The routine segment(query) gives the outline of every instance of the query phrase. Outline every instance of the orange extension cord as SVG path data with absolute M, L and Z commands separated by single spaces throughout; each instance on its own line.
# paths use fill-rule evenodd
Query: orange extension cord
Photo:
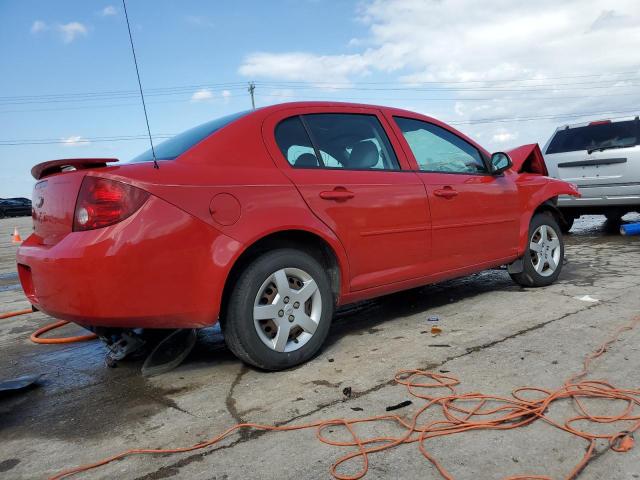
M 640 323 L 640 316 L 629 323 L 621 327 L 593 352 L 585 357 L 582 370 L 568 379 L 563 386 L 554 391 L 533 387 L 524 387 L 514 390 L 511 398 L 477 393 L 457 394 L 455 388 L 460 382 L 456 377 L 420 370 L 402 370 L 395 375 L 395 382 L 405 386 L 410 394 L 427 402 L 408 421 L 396 415 L 384 415 L 353 419 L 332 419 L 290 426 L 275 426 L 250 423 L 237 424 L 212 439 L 187 447 L 168 449 L 131 449 L 93 463 L 66 470 L 52 476 L 49 480 L 56 480 L 99 467 L 128 456 L 142 454 L 167 454 L 187 452 L 206 448 L 216 444 L 237 430 L 248 429 L 275 431 L 289 431 L 315 428 L 318 439 L 325 444 L 355 449 L 337 460 L 331 467 L 330 472 L 337 480 L 356 480 L 365 476 L 368 470 L 369 454 L 389 449 L 402 444 L 417 443 L 421 453 L 439 472 L 443 479 L 453 480 L 452 476 L 439 461 L 430 454 L 425 445 L 427 440 L 441 436 L 482 429 L 507 430 L 530 424 L 539 419 L 559 429 L 570 433 L 589 442 L 586 452 L 565 479 L 574 479 L 593 457 L 597 439 L 608 439 L 611 450 L 624 453 L 634 447 L 633 433 L 640 428 L 640 415 L 634 413 L 635 406 L 640 406 L 640 389 L 619 389 L 604 381 L 585 381 L 579 380 L 588 374 L 591 362 L 605 353 L 608 347 L 624 332 L 632 329 Z M 375 422 L 392 422 L 404 429 L 403 435 L 368 438 L 362 438 L 355 432 L 354 425 Z M 626 402 L 626 408 L 612 416 L 592 415 L 586 411 L 582 400 L 587 398 Z M 561 424 L 547 417 L 545 413 L 553 401 L 571 398 L 580 413 Z M 597 434 L 578 429 L 572 425 L 580 421 L 588 421 L 594 424 L 613 424 L 617 422 L 634 422 L 631 427 L 613 434 Z M 323 436 L 324 428 L 342 426 L 350 433 L 351 441 L 337 441 Z M 361 457 L 362 467 L 357 473 L 349 475 L 336 471 L 342 464 L 357 457 Z M 446 420 L 433 421 L 423 424 L 419 423 L 420 415 L 432 408 L 438 408 Z M 521 475 L 508 477 L 504 480 L 552 480 L 548 475 Z M 441 396 L 429 395 L 425 392 L 435 388 L 448 390 L 449 394 Z M 528 400 L 522 397 L 527 393 L 536 395 L 540 398 Z M 462 403 L 474 403 L 473 407 L 463 407 Z M 492 402 L 498 406 L 489 407 Z
M 49 324 L 35 331 L 30 337 L 31 341 L 38 344 L 62 344 L 79 342 L 92 340 L 98 337 L 94 334 L 59 338 L 40 338 L 40 336 L 47 332 L 61 327 L 68 324 L 70 322 L 64 320 Z M 26 309 L 22 310 L 14 311 L 0 314 L 0 319 L 4 319 L 26 314 L 33 313 L 33 309 Z

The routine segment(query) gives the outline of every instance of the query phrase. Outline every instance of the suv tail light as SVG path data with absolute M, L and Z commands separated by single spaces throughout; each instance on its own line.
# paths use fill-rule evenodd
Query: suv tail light
M 74 215 L 73 231 L 85 231 L 105 227 L 122 221 L 137 211 L 149 197 L 149 193 L 125 183 L 87 175 L 82 182 L 76 203 Z

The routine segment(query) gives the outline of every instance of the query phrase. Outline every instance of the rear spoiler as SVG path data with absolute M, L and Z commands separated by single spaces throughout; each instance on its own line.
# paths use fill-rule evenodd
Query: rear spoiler
M 506 152 L 511 158 L 513 165 L 513 169 L 520 173 L 526 172 L 539 174 L 544 176 L 548 176 L 548 171 L 539 145 L 536 143 L 521 146 Z
M 43 162 L 36 165 L 30 170 L 32 175 L 37 181 L 47 176 L 64 171 L 68 169 L 78 170 L 92 168 L 105 167 L 109 163 L 118 162 L 119 160 L 115 158 L 78 158 L 74 159 L 62 159 Z

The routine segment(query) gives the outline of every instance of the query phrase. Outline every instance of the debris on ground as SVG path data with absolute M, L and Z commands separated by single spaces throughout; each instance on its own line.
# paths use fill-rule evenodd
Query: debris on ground
M 197 337 L 197 333 L 195 329 L 179 329 L 170 334 L 157 345 L 145 361 L 142 367 L 142 374 L 147 377 L 158 375 L 174 369 L 182 363 L 192 350 L 195 345 Z
M 12 393 L 17 392 L 21 390 L 25 390 L 33 386 L 36 386 L 38 381 L 42 376 L 40 373 L 35 375 L 26 375 L 11 379 L 5 380 L 0 381 L 0 395 L 7 393 Z
M 435 315 L 434 315 L 427 317 L 427 321 L 430 326 L 430 333 L 434 336 L 436 336 L 442 333 L 442 329 L 440 325 L 440 320 L 439 316 Z
M 586 302 L 593 303 L 599 302 L 599 300 L 588 295 L 583 295 L 585 296 L 577 297 L 579 296 L 574 297 L 575 299 Z
M 404 401 L 399 403 L 395 405 L 385 407 L 387 412 L 403 408 L 412 404 L 413 402 L 410 400 L 406 400 Z

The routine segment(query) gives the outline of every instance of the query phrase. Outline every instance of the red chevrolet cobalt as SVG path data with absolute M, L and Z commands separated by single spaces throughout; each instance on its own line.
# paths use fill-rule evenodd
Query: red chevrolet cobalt
M 228 347 L 243 361 L 264 369 L 277 370 L 309 360 L 323 345 L 336 306 L 505 265 L 514 280 L 525 287 L 548 286 L 561 272 L 564 249 L 556 201 L 559 195 L 579 195 L 574 185 L 548 177 L 538 145 L 527 145 L 505 153 L 489 153 L 459 131 L 435 119 L 404 110 L 355 104 L 307 102 L 283 104 L 223 117 L 180 134 L 156 147 L 157 169 L 150 151 L 126 163 L 98 158 L 55 160 L 36 165 L 31 171 L 36 180 L 33 195 L 34 232 L 19 248 L 17 257 L 20 280 L 30 302 L 41 311 L 100 332 L 125 332 L 137 328 L 200 328 L 220 322 Z

